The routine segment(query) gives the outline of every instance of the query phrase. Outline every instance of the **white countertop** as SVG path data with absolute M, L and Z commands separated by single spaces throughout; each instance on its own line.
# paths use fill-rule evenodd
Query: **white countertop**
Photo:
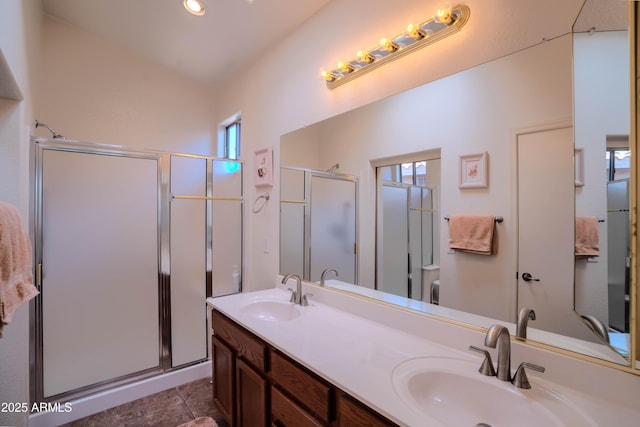
M 473 361 L 480 367 L 482 360 L 481 356 L 465 349 L 470 345 L 482 346 L 482 334 L 460 328 L 459 340 L 464 342 L 453 347 L 404 331 L 401 323 L 414 324 L 421 322 L 414 314 L 372 302 L 348 300 L 348 296 L 322 288 L 310 287 L 304 290 L 317 294 L 311 298 L 309 307 L 299 307 L 303 314 L 293 320 L 279 321 L 267 321 L 250 316 L 242 311 L 242 307 L 254 300 L 274 299 L 280 301 L 288 301 L 290 293 L 278 285 L 272 289 L 207 299 L 207 303 L 228 316 L 264 340 L 317 374 L 400 425 L 415 426 L 443 426 L 436 419 L 425 419 L 425 415 L 415 411 L 403 401 L 395 391 L 392 382 L 392 371 L 402 362 L 414 358 L 429 356 L 453 357 Z M 637 426 L 640 419 L 640 411 L 577 391 L 539 377 L 534 372 L 528 376 L 534 388 L 540 386 L 561 394 L 570 394 L 574 405 L 581 408 L 595 421 L 594 425 Z M 345 304 L 356 305 L 369 311 L 366 316 L 359 316 L 343 310 Z M 377 311 L 389 324 L 376 321 Z M 450 335 L 452 325 L 445 325 L 450 330 L 442 332 Z M 511 363 L 514 369 L 522 359 Z M 554 367 L 546 370 L 553 375 Z M 535 358 L 531 362 L 538 363 Z

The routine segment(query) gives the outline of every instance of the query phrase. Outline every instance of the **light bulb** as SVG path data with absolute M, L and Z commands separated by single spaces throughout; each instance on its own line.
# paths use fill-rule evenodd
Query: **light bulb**
M 197 16 L 201 16 L 205 14 L 205 8 L 203 3 L 199 0 L 183 0 L 183 4 L 186 9 L 191 13 Z
M 337 68 L 344 73 L 349 73 L 353 71 L 354 71 L 354 69 L 352 65 L 348 62 L 347 62 L 342 61 L 337 64 Z
M 324 71 L 323 70 L 321 74 L 323 78 L 323 79 L 328 82 L 331 82 L 335 80 L 335 76 L 330 72 Z
M 425 37 L 426 36 L 426 32 L 419 27 L 421 26 L 414 24 L 409 24 L 407 28 L 407 32 L 410 37 L 419 40 Z
M 400 47 L 392 40 L 386 38 L 382 38 L 380 41 L 380 46 L 384 49 L 390 52 L 395 52 Z
M 437 22 L 440 22 L 445 24 L 448 25 L 452 24 L 455 18 L 455 14 L 454 16 L 453 11 L 451 8 L 448 3 L 444 5 L 443 6 L 443 7 L 437 10 L 436 19 Z
M 371 63 L 375 61 L 375 57 L 372 55 L 367 51 L 366 51 L 361 50 L 357 52 L 357 56 L 361 62 Z

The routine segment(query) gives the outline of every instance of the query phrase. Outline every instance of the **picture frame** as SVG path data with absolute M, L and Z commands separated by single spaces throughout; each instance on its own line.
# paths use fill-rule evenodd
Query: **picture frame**
M 488 188 L 488 155 L 487 151 L 482 153 L 463 155 L 459 155 L 459 189 L 478 188 Z
M 574 159 L 575 186 L 580 187 L 584 186 L 584 148 L 575 148 Z
M 254 183 L 256 187 L 271 186 L 273 185 L 273 151 L 271 147 L 268 147 L 263 149 L 255 151 L 254 156 L 253 172 L 254 178 Z

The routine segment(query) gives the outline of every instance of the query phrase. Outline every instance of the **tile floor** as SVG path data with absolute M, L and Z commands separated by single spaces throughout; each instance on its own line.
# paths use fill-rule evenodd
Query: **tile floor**
M 197 418 L 206 416 L 214 419 L 220 427 L 228 427 L 227 423 L 213 405 L 210 378 L 205 378 L 157 393 L 90 416 L 64 425 L 64 427 L 101 427 L 122 426 L 141 427 L 145 426 L 164 427 L 174 427 Z

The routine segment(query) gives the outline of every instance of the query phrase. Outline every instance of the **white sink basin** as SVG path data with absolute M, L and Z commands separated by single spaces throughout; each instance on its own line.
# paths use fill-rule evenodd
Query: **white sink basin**
M 241 311 L 250 316 L 261 320 L 274 322 L 277 321 L 285 321 L 294 319 L 300 316 L 301 312 L 297 305 L 294 304 L 287 301 L 271 300 L 260 300 L 256 301 L 253 301 L 242 307 Z
M 415 411 L 427 417 L 434 418 L 446 426 L 469 426 L 486 425 L 494 427 L 507 426 L 555 426 L 559 427 L 580 426 L 595 426 L 570 401 L 532 381 L 532 389 L 525 390 L 516 388 L 510 383 L 480 374 L 478 370 L 480 363 L 461 359 L 442 357 L 424 357 L 405 361 L 397 366 L 392 373 L 392 381 L 395 393 Z

